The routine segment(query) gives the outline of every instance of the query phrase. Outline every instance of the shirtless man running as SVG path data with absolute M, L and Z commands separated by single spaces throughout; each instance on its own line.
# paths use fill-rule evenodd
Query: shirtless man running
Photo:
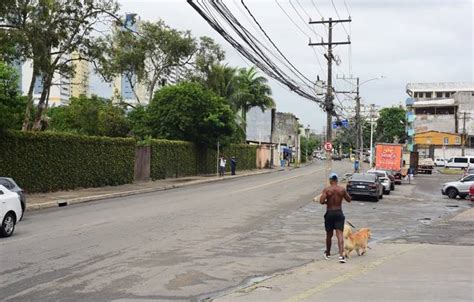
M 326 250 L 324 254 L 325 259 L 330 259 L 330 255 L 333 233 L 335 229 L 338 242 L 339 254 L 339 262 L 345 264 L 346 260 L 343 254 L 344 250 L 343 228 L 344 230 L 345 217 L 342 211 L 342 201 L 344 198 L 347 202 L 351 202 L 351 198 L 344 188 L 338 185 L 338 175 L 332 172 L 329 177 L 330 186 L 325 188 L 321 194 L 319 202 L 327 205 L 327 210 L 324 216 L 325 220 L 326 238 Z

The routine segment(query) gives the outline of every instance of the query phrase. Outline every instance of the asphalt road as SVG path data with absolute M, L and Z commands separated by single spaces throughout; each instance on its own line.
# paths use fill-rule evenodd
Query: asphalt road
M 299 266 L 321 257 L 324 237 L 323 220 L 324 207 L 309 201 L 320 192 L 325 182 L 324 167 L 319 163 L 304 168 L 189 187 L 173 190 L 36 212 L 28 215 L 18 226 L 13 237 L 0 240 L 0 301 L 51 301 L 55 300 L 78 301 L 187 301 L 211 297 L 277 271 Z M 443 198 L 440 202 L 438 183 L 445 180 L 436 176 L 437 182 L 430 181 L 426 188 L 417 191 L 415 185 L 404 185 L 378 203 L 358 201 L 345 205 L 346 217 L 358 227 L 369 226 L 373 229 L 375 241 L 417 232 L 428 221 L 435 221 L 466 207 L 468 203 L 458 202 L 456 207 L 445 207 L 453 202 Z M 334 169 L 340 173 L 351 168 L 349 163 L 337 162 Z

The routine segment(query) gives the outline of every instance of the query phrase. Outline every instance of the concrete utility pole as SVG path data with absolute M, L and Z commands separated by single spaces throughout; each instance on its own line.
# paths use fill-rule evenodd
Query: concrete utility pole
M 371 126 L 370 145 L 370 165 L 369 169 L 372 169 L 373 163 L 373 136 L 374 128 L 373 130 L 374 123 L 373 118 L 374 120 L 375 110 L 375 104 L 371 104 L 370 111 L 370 120 Z
M 465 148 L 467 136 L 466 127 L 466 112 L 464 112 L 463 115 L 463 126 L 462 139 L 461 144 L 462 142 L 462 156 L 465 156 Z
M 356 147 L 358 151 L 359 157 L 358 155 L 358 160 L 361 161 L 363 156 L 363 143 L 362 128 L 360 114 L 360 106 L 359 85 L 359 77 L 357 77 L 356 98 L 355 97 L 356 103 L 356 113 L 356 130 L 357 134 L 356 143 Z
M 324 42 L 322 39 L 320 43 L 313 43 L 309 42 L 309 46 L 327 46 L 328 48 L 327 54 L 325 54 L 328 63 L 327 88 L 326 96 L 325 100 L 326 120 L 326 142 L 332 142 L 332 117 L 334 113 L 333 93 L 332 80 L 332 63 L 334 59 L 333 52 L 333 46 L 336 45 L 351 44 L 351 41 L 343 42 L 333 42 L 332 35 L 333 28 L 333 24 L 341 23 L 346 22 L 351 22 L 351 19 L 341 20 L 333 20 L 330 17 L 329 20 L 313 21 L 310 20 L 309 24 L 328 24 L 329 29 L 328 34 L 328 42 Z M 328 175 L 330 170 L 332 169 L 332 151 L 326 151 L 326 174 Z

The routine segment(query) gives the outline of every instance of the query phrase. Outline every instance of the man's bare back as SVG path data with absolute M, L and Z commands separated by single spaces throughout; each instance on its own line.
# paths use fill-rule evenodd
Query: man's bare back
M 335 229 L 338 241 L 339 255 L 340 253 L 339 262 L 344 263 L 346 262 L 345 258 L 343 255 L 344 246 L 343 237 L 343 232 L 345 220 L 345 217 L 342 211 L 342 201 L 344 198 L 347 202 L 351 202 L 351 197 L 344 188 L 337 185 L 338 181 L 337 174 L 333 173 L 329 176 L 330 186 L 324 189 L 320 197 L 320 204 L 326 204 L 327 208 L 326 214 L 324 215 L 326 234 L 326 250 L 324 253 L 326 259 L 329 259 L 330 255 L 333 232 Z
M 351 198 L 350 196 L 344 188 L 337 185 L 337 183 L 333 182 L 330 186 L 324 189 L 320 197 L 320 203 L 322 204 L 326 204 L 327 206 L 327 210 L 333 210 L 342 209 L 342 201 L 344 198 L 347 202 L 351 202 Z

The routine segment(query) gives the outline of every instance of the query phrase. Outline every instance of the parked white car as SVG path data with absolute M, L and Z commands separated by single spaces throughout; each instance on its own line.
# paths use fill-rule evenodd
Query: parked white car
M 22 216 L 22 209 L 20 199 L 18 194 L 9 190 L 0 184 L 0 219 L 1 223 L 0 228 L 0 237 L 8 237 L 12 235 L 14 231 L 16 225 Z
M 449 198 L 453 199 L 459 196 L 464 199 L 465 198 L 470 195 L 469 194 L 469 190 L 471 185 L 474 185 L 474 174 L 472 174 L 463 177 L 457 181 L 445 183 L 442 188 L 442 193 L 443 195 L 447 195 Z
M 435 166 L 437 166 L 444 167 L 446 164 L 446 160 L 442 158 L 436 158 L 434 161 Z
M 370 174 L 374 174 L 377 175 L 380 181 L 383 186 L 383 193 L 387 195 L 389 195 L 392 187 L 392 183 L 390 178 L 386 171 L 380 170 L 370 170 L 366 173 Z

